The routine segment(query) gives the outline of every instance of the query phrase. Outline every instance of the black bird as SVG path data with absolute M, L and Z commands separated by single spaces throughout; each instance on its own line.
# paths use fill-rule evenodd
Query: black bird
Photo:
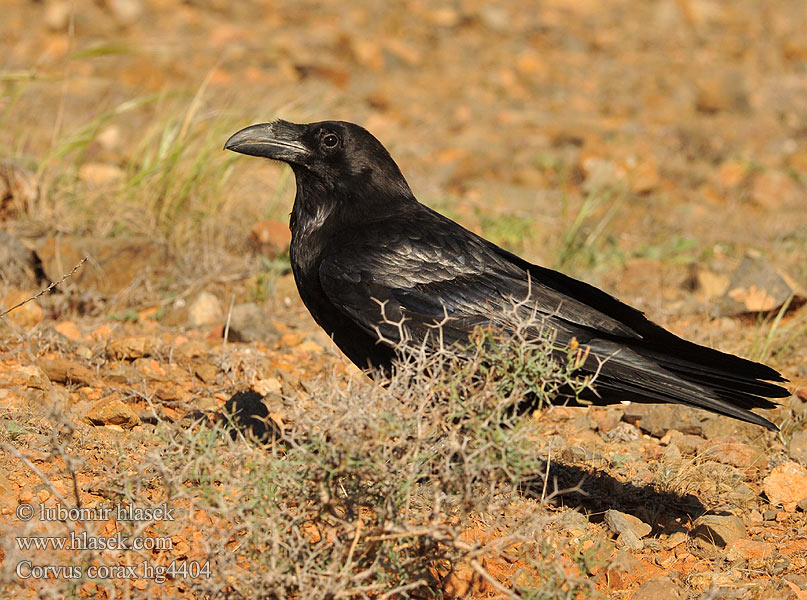
M 593 286 L 540 266 L 534 265 L 484 239 L 418 202 L 395 162 L 381 143 L 360 125 L 337 121 L 300 124 L 277 121 L 243 128 L 227 140 L 225 149 L 289 163 L 296 177 L 296 196 L 291 216 L 291 266 L 301 298 L 312 315 L 350 360 L 361 368 L 376 367 L 389 372 L 402 333 L 417 342 L 435 332 L 434 325 L 441 322 L 444 342 L 465 341 L 476 326 L 491 324 L 506 326 L 506 315 L 512 315 L 512 299 L 528 299 L 520 310 L 536 313 L 556 335 L 555 343 L 567 346 L 576 342 L 590 351 L 582 372 L 599 371 L 595 385 L 600 404 L 628 400 L 642 402 L 672 402 L 705 409 L 776 430 L 771 422 L 748 409 L 776 407 L 769 398 L 787 397 L 788 390 L 771 382 L 788 381 L 770 367 L 683 340 L 647 319 L 642 313 Z

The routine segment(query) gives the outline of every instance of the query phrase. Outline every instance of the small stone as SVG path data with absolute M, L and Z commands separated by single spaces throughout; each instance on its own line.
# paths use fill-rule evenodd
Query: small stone
M 743 505 L 747 503 L 754 503 L 758 494 L 753 491 L 746 483 L 739 483 L 733 487 L 733 489 L 728 493 L 727 497 L 735 506 Z
M 506 32 L 511 25 L 510 17 L 505 9 L 501 7 L 483 4 L 480 8 L 479 16 L 483 24 L 494 31 L 502 33 Z
M 680 448 L 675 444 L 671 444 L 666 447 L 662 453 L 662 457 L 665 462 L 672 463 L 676 463 L 682 459 L 682 454 Z
M 645 549 L 656 552 L 663 550 L 663 546 L 661 542 L 657 539 L 653 538 L 647 538 L 642 540 Z
M 210 363 L 202 363 L 195 366 L 194 371 L 195 375 L 203 382 L 210 385 L 216 383 L 219 370 L 219 368 Z
M 700 445 L 704 443 L 704 439 L 701 437 L 696 435 L 684 434 L 676 430 L 672 430 L 669 434 L 667 441 L 671 446 L 676 446 L 682 454 L 690 455 L 695 454 Z
M 75 322 L 71 321 L 63 321 L 54 326 L 54 329 L 69 340 L 74 341 L 81 339 L 82 336 Z
M 684 598 L 685 594 L 679 586 L 668 577 L 658 577 L 645 582 L 636 590 L 632 596 L 632 600 L 678 600 Z
M 166 343 L 159 339 L 152 336 L 132 336 L 128 337 L 111 339 L 108 344 L 106 351 L 108 356 L 116 360 L 133 360 L 139 358 L 161 354 L 167 351 L 167 347 Z
M 763 489 L 772 505 L 782 505 L 787 512 L 792 512 L 800 501 L 807 498 L 807 468 L 792 461 L 778 466 L 772 470 L 770 474 L 763 480 Z
M 638 538 L 642 538 L 650 534 L 652 527 L 635 516 L 612 509 L 610 509 L 605 512 L 604 519 L 606 524 L 613 533 L 621 534 L 627 531 L 632 531 Z
M 744 523 L 741 518 L 733 515 L 703 515 L 694 522 L 695 527 L 692 533 L 696 537 L 717 547 L 723 548 L 741 539 L 747 539 L 747 535 Z
M 669 537 L 662 541 L 662 544 L 665 549 L 669 550 L 686 542 L 688 538 L 687 534 L 681 530 L 676 532 L 672 533 Z
M 569 446 L 561 451 L 560 457 L 564 462 L 573 463 L 582 462 L 586 460 L 588 453 L 586 449 L 580 446 Z
M 636 552 L 641 551 L 644 547 L 644 543 L 642 539 L 636 535 L 635 531 L 629 530 L 625 530 L 616 537 L 616 544 L 617 548 L 624 548 Z
M 265 311 L 255 303 L 244 303 L 233 306 L 229 319 L 229 327 L 227 331 L 228 340 L 236 342 L 251 342 L 262 341 L 277 338 L 278 332 Z
M 310 340 L 306 340 L 300 344 L 293 350 L 294 352 L 315 354 L 319 354 L 323 352 L 323 347 L 315 342 Z
M 597 429 L 600 433 L 607 433 L 618 425 L 621 421 L 623 412 L 621 409 L 613 407 L 607 409 L 591 407 L 589 416 L 596 425 Z
M 208 352 L 208 346 L 202 342 L 194 340 L 189 340 L 179 345 L 174 351 L 175 357 L 186 359 L 191 359 L 206 356 Z
M 191 304 L 189 308 L 189 324 L 193 327 L 203 327 L 223 322 L 224 316 L 221 304 L 216 296 L 208 292 L 201 292 Z
M 139 419 L 137 415 L 130 407 L 114 396 L 111 396 L 97 401 L 91 407 L 87 414 L 87 418 L 95 425 L 117 425 L 124 428 L 129 429 L 139 424 Z
M 121 128 L 117 125 L 112 124 L 108 126 L 101 131 L 96 138 L 96 140 L 102 148 L 108 151 L 115 151 L 121 148 L 124 140 Z
M 731 438 L 718 439 L 710 440 L 700 445 L 697 451 L 698 456 L 704 456 L 721 463 L 728 464 L 741 469 L 760 468 L 766 468 L 768 463 L 767 459 L 761 450 L 749 444 L 738 442 Z
M 251 390 L 263 396 L 267 396 L 270 394 L 280 394 L 282 391 L 282 384 L 280 380 L 271 376 L 270 378 L 262 379 L 255 381 L 251 386 Z
M 675 429 L 670 429 L 659 439 L 659 443 L 663 446 L 669 445 L 672 441 L 674 436 L 679 437 L 683 434 Z
M 794 433 L 788 445 L 788 452 L 791 458 L 803 465 L 807 465 L 807 431 L 799 431 Z
M 615 442 L 625 442 L 635 440 L 641 438 L 641 433 L 636 426 L 625 422 L 621 422 L 616 426 L 601 435 L 602 437 L 608 441 Z
M 635 425 L 647 414 L 650 405 L 633 402 L 629 402 L 624 405 L 622 413 L 622 420 Z
M 780 512 L 778 509 L 769 509 L 763 512 L 763 521 L 776 521 L 778 516 Z

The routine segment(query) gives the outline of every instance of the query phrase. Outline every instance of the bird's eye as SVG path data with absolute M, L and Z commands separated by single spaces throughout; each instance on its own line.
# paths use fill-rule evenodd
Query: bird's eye
M 322 139 L 322 143 L 324 147 L 330 149 L 335 148 L 339 144 L 339 140 L 338 136 L 332 133 L 327 133 Z

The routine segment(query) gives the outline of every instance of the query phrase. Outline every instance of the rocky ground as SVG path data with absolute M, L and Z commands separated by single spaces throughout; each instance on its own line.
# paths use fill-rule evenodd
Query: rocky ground
M 501 2 L 324 3 L 311 1 L 179 2 L 172 0 L 105 0 L 97 2 L 5 0 L 0 28 L 0 300 L 5 311 L 69 274 L 56 288 L 0 317 L 0 516 L 4 597 L 200 596 L 179 574 L 160 584 L 121 576 L 69 585 L 66 577 L 22 578 L 14 571 L 20 560 L 43 556 L 11 545 L 13 538 L 59 531 L 56 523 L 20 522 L 19 505 L 90 506 L 121 497 L 120 477 L 167 443 L 160 427 L 187 427 L 187 415 L 216 414 L 236 391 L 252 390 L 282 403 L 269 409 L 277 423 L 324 378 L 340 387 L 357 375 L 305 312 L 288 271 L 286 218 L 293 195 L 293 178 L 284 167 L 220 152 L 229 134 L 246 125 L 278 117 L 301 121 L 337 118 L 363 123 L 387 146 L 422 201 L 534 262 L 560 269 L 610 291 L 683 337 L 766 362 L 788 376 L 794 395 L 765 415 L 782 428 L 778 434 L 689 409 L 661 406 L 550 409 L 534 416 L 535 452 L 548 461 L 549 489 L 568 490 L 537 506 L 551 519 L 543 535 L 557 542 L 554 562 L 566 576 L 549 597 L 807 599 L 807 311 L 803 297 L 807 274 L 807 14 L 801 0 L 719 2 L 710 0 Z M 494 597 L 517 578 L 514 562 L 491 558 L 484 565 L 493 582 L 465 566 L 444 581 L 443 592 L 452 597 Z M 149 555 L 156 563 L 203 557 L 201 547 L 215 527 L 192 516 L 165 526 L 174 550 Z M 132 486 L 128 498 L 136 503 L 161 502 L 157 489 Z M 466 539 L 490 532 L 481 513 Z M 111 535 L 114 522 L 91 530 Z

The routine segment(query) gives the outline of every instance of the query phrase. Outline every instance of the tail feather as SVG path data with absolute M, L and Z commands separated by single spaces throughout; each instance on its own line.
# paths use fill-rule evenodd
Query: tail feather
M 659 390 L 620 381 L 597 380 L 594 385 L 597 397 L 585 398 L 597 404 L 607 404 L 616 403 L 626 400 L 642 403 L 674 403 L 681 404 L 695 408 L 699 408 L 761 426 L 771 430 L 778 431 L 778 427 L 767 419 L 743 407 L 737 398 L 725 399 L 687 393 L 681 394 L 663 394 Z M 754 397 L 754 408 L 762 408 L 761 403 L 766 402 L 765 408 L 776 407 L 775 403 Z
M 757 408 L 773 408 L 777 406 L 769 397 L 785 397 L 790 393 L 783 387 L 747 375 L 748 370 L 724 370 L 718 363 L 696 363 L 680 355 L 669 353 L 664 354 L 635 345 L 617 348 L 610 342 L 602 340 L 592 340 L 592 349 L 598 356 L 609 355 L 609 359 L 599 365 L 600 376 L 594 383 L 595 390 L 600 393 L 601 401 L 673 402 L 703 409 L 773 429 L 777 428 L 770 421 L 750 411 Z M 723 354 L 714 351 L 724 363 Z

